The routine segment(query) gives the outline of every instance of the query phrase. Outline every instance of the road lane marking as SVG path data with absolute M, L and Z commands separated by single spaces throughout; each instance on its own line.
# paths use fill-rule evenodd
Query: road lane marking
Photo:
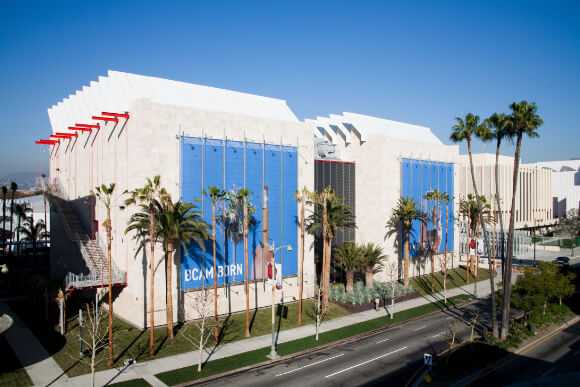
M 392 340 L 390 338 L 386 338 L 381 340 L 380 340 L 375 343 L 377 344 L 381 343 Z
M 413 330 L 415 332 L 419 331 L 427 327 L 428 326 L 424 325 L 422 326 L 421 326 Z
M 441 332 L 439 333 L 438 333 L 434 335 L 431 336 L 431 338 L 435 338 L 440 336 L 444 334 L 446 332 Z
M 317 365 L 336 358 L 340 357 L 344 355 L 344 353 L 330 357 L 330 358 L 323 359 L 319 361 L 305 365 L 301 367 L 285 372 L 275 375 L 275 377 L 286 375 L 300 370 L 311 366 Z
M 379 356 L 372 359 L 370 359 L 361 363 L 357 364 L 354 365 L 344 369 L 325 376 L 325 378 L 329 378 L 358 367 L 368 364 L 372 362 L 380 359 L 393 354 L 400 351 L 407 349 L 407 346 L 405 346 Z

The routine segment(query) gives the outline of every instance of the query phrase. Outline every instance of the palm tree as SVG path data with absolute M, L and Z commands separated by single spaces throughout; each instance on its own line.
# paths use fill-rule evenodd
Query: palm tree
M 244 329 L 245 337 L 250 337 L 250 303 L 249 299 L 250 295 L 249 288 L 249 249 L 248 245 L 249 241 L 249 227 L 255 208 L 249 199 L 250 191 L 246 189 L 240 189 L 237 195 L 241 198 L 243 205 L 243 233 L 244 255 L 244 280 L 245 302 L 245 312 Z
M 14 200 L 15 194 L 18 188 L 18 187 L 17 183 L 13 182 L 11 182 L 10 187 L 11 194 L 10 211 L 10 246 L 12 246 L 13 238 L 13 227 L 14 207 Z
M 166 267 L 167 279 L 166 283 L 167 313 L 167 329 L 169 338 L 173 339 L 174 335 L 173 328 L 173 281 L 172 277 L 173 265 L 176 248 L 181 246 L 185 250 L 191 242 L 195 243 L 203 250 L 205 246 L 205 242 L 208 238 L 207 225 L 203 220 L 200 213 L 195 205 L 181 201 L 173 202 L 168 194 L 160 204 L 158 215 L 159 232 L 160 236 L 164 241 L 164 245 L 166 249 Z
M 19 228 L 19 231 L 23 236 L 22 240 L 31 242 L 33 251 L 33 254 L 36 254 L 36 250 L 37 242 L 47 236 L 46 227 L 43 221 L 41 219 L 35 223 L 33 222 L 33 218 L 29 217 L 24 222 Z
M 307 219 L 307 231 L 311 234 L 321 238 L 323 243 L 322 280 L 322 314 L 326 313 L 329 301 L 331 258 L 332 254 L 332 242 L 336 234 L 339 229 L 352 228 L 356 228 L 354 217 L 349 206 L 344 204 L 341 198 L 340 199 L 329 186 L 321 192 L 309 193 L 309 201 L 315 205 L 315 210 Z
M 28 218 L 28 214 L 32 212 L 32 208 L 30 207 L 28 203 L 25 202 L 21 203 L 17 203 L 14 207 L 14 211 L 17 218 L 17 226 L 16 230 L 17 238 L 17 255 L 20 251 L 20 229 L 22 224 L 22 220 L 26 220 Z M 46 222 L 45 225 L 46 227 Z
M 361 265 L 365 272 L 365 283 L 367 288 L 373 288 L 373 278 L 374 274 L 382 270 L 384 266 L 384 261 L 386 257 L 383 252 L 383 248 L 377 244 L 369 242 L 364 245 L 360 247 L 362 255 L 361 260 Z
M 424 224 L 426 223 L 426 214 L 417 208 L 415 201 L 411 198 L 401 197 L 398 201 L 393 211 L 391 216 L 388 220 L 386 226 L 386 238 L 396 235 L 403 246 L 403 266 L 404 286 L 409 287 L 409 261 L 410 239 L 413 227 L 413 222 L 418 221 Z
M 112 224 L 111 213 L 112 199 L 115 187 L 115 182 L 108 185 L 103 184 L 95 188 L 96 189 L 95 194 L 98 200 L 105 206 L 106 214 L 106 218 L 103 223 L 106 231 L 107 239 L 107 257 L 108 281 L 108 302 L 109 306 L 108 311 L 108 338 L 109 342 L 108 355 L 109 353 L 108 364 L 111 368 L 113 364 L 113 330 L 112 326 L 113 322 L 112 276 Z
M 213 281 L 214 295 L 213 299 L 214 303 L 214 318 L 215 322 L 214 335 L 216 341 L 219 336 L 218 303 L 217 284 L 218 280 L 217 275 L 216 238 L 216 233 L 217 229 L 216 218 L 217 205 L 223 198 L 225 194 L 222 190 L 215 186 L 209 186 L 207 194 L 210 198 L 211 202 L 212 234 L 212 243 L 213 265 Z
M 346 242 L 335 250 L 335 255 L 338 265 L 345 271 L 346 277 L 346 293 L 352 293 L 354 288 L 354 272 L 359 270 L 363 264 L 363 249 L 354 243 L 352 242 Z
M 503 264 L 505 257 L 504 227 L 501 202 L 501 198 L 499 192 L 499 158 L 501 145 L 503 140 L 506 139 L 512 140 L 510 129 L 510 121 L 508 115 L 501 113 L 493 113 L 490 117 L 486 119 L 487 126 L 491 129 L 491 136 L 490 140 L 495 140 L 496 144 L 495 163 L 495 198 L 498 217 L 500 227 L 502 267 L 504 272 Z
M 511 113 L 509 117 L 510 122 L 509 127 L 510 135 L 516 138 L 516 145 L 514 155 L 513 182 L 507 245 L 507 253 L 503 281 L 504 287 L 502 309 L 502 315 L 501 338 L 506 340 L 509 330 L 509 323 L 511 292 L 511 276 L 512 270 L 513 248 L 514 225 L 515 219 L 515 204 L 522 142 L 524 136 L 531 138 L 539 137 L 537 130 L 543 124 L 543 120 L 537 112 L 537 104 L 525 101 L 515 102 L 510 105 Z
M 8 191 L 8 189 L 4 184 L 1 189 L 2 191 L 2 242 L 3 252 L 5 252 L 6 242 L 7 237 L 6 226 L 6 199 Z
M 302 325 L 303 295 L 304 272 L 305 232 L 305 205 L 309 192 L 305 187 L 300 191 L 296 191 L 296 199 L 300 206 L 299 220 L 300 238 L 300 246 L 299 269 L 299 297 L 298 304 L 297 319 L 298 325 Z
M 456 143 L 465 141 L 467 145 L 468 157 L 469 159 L 470 171 L 475 198 L 478 200 L 482 197 L 479 194 L 475 176 L 472 153 L 472 141 L 474 136 L 479 138 L 487 142 L 491 137 L 491 133 L 485 122 L 482 123 L 479 116 L 469 113 L 464 118 L 456 117 L 456 123 L 452 128 L 452 132 L 450 136 L 451 140 Z M 483 233 L 484 245 L 486 249 L 488 258 L 491 257 L 491 250 L 488 241 L 488 237 L 486 227 L 486 223 L 480 218 L 480 224 L 482 225 Z M 475 282 L 476 297 L 477 295 L 477 279 Z M 476 261 L 475 266 L 475 270 L 477 270 L 478 264 Z
M 443 275 L 443 285 L 444 303 L 447 304 L 447 291 L 446 287 L 447 273 L 447 264 L 448 250 L 449 218 L 449 201 L 450 199 L 448 193 L 443 193 L 441 200 L 445 205 L 445 233 L 444 252 L 443 259 L 441 263 Z
M 44 221 L 47 226 L 48 226 L 47 221 L 47 189 L 46 176 L 45 174 L 41 174 L 42 182 L 43 194 L 44 214 Z
M 147 178 L 144 186 L 125 193 L 129 196 L 125 201 L 125 205 L 139 205 L 145 210 L 148 220 L 146 224 L 148 228 L 148 238 L 150 250 L 150 254 L 148 260 L 149 282 L 149 290 L 150 294 L 149 299 L 149 355 L 154 356 L 155 333 L 154 329 L 155 325 L 155 320 L 154 316 L 155 310 L 155 303 L 154 299 L 155 291 L 155 245 L 158 241 L 156 215 L 157 208 L 156 203 L 166 196 L 168 192 L 160 185 L 160 176 L 156 175 L 153 179 Z M 136 221 L 141 220 L 142 224 L 144 219 L 137 217 L 131 220 L 126 230 L 128 232 L 133 230 L 139 232 L 139 225 Z

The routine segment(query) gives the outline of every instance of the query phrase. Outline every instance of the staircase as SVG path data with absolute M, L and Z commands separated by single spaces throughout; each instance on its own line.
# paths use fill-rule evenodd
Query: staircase
M 75 289 L 104 287 L 108 286 L 109 280 L 109 272 L 107 262 L 106 255 L 96 240 L 92 239 L 84 229 L 76 212 L 69 202 L 54 194 L 48 195 L 51 204 L 58 212 L 66 234 L 69 239 L 78 245 L 81 254 L 86 265 L 89 270 L 89 274 L 80 274 L 68 273 L 65 278 L 65 290 L 70 291 Z M 113 286 L 126 286 L 126 273 L 119 270 L 112 261 L 112 278 Z

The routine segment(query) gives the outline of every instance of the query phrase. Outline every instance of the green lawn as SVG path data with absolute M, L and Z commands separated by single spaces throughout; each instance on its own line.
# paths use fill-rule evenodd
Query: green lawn
M 18 360 L 11 347 L 1 335 L 0 338 L 0 382 L 0 386 L 32 386 L 32 382 L 27 373 Z
M 122 366 L 124 359 L 133 358 L 140 362 L 190 351 L 195 349 L 183 336 L 178 326 L 173 342 L 167 338 L 165 327 L 156 328 L 156 353 L 154 358 L 150 357 L 148 351 L 148 332 L 134 327 L 116 318 L 113 325 L 114 335 L 115 366 Z M 78 361 L 79 347 L 79 331 L 76 319 L 69 324 L 64 347 L 53 356 L 57 362 L 69 376 L 76 376 L 90 372 L 88 360 Z M 221 344 L 244 339 L 243 335 L 244 313 L 237 313 L 225 318 L 222 322 L 224 326 L 223 338 Z M 259 336 L 271 332 L 271 309 L 265 308 L 252 313 L 253 319 L 251 330 L 252 336 Z M 288 319 L 281 319 L 280 329 L 284 330 L 296 327 L 296 313 L 297 303 L 288 304 Z M 304 303 L 304 312 L 303 316 L 304 324 L 311 324 L 314 320 L 314 303 L 307 299 Z M 331 304 L 327 319 L 331 319 L 343 316 L 350 312 L 337 305 Z M 108 369 L 106 362 L 100 360 L 106 358 L 107 350 L 98 353 L 97 360 L 97 370 Z M 196 330 L 189 330 L 193 334 Z
M 431 287 L 433 283 L 433 290 L 435 293 L 443 291 L 443 274 L 440 272 L 436 272 L 433 276 L 429 274 L 419 277 L 415 277 L 410 280 L 411 286 L 422 295 L 432 294 Z M 472 275 L 469 275 L 469 283 L 466 278 L 467 272 L 463 266 L 452 270 L 448 270 L 447 281 L 447 290 L 468 284 L 472 284 L 474 280 Z M 479 267 L 478 274 L 478 281 L 489 279 L 489 271 Z
M 278 353 L 282 355 L 288 355 L 363 333 L 397 324 L 419 316 L 446 308 L 441 302 L 437 302 L 400 312 L 392 320 L 387 317 L 382 317 L 320 334 L 318 343 L 315 341 L 315 337 L 311 336 L 278 345 Z M 174 385 L 256 364 L 264 362 L 270 351 L 269 347 L 230 357 L 208 362 L 200 373 L 196 371 L 196 365 L 162 373 L 155 375 L 167 385 Z M 449 299 L 447 307 L 453 306 L 471 299 L 466 295 L 461 295 Z

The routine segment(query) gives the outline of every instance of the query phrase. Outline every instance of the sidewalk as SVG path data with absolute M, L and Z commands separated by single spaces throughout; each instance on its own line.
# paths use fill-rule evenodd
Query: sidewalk
M 113 369 L 101 371 L 96 374 L 96 385 L 103 385 L 108 382 L 117 382 L 140 378 L 144 378 L 151 384 L 155 386 L 165 386 L 162 382 L 153 375 L 160 373 L 189 366 L 197 361 L 198 352 L 187 352 L 182 354 L 161 358 L 137 364 L 126 370 L 118 369 Z M 211 356 L 211 360 L 232 356 L 242 353 L 271 346 L 271 335 L 263 335 L 225 344 L 217 348 Z M 382 309 L 378 311 L 371 310 L 346 316 L 323 322 L 320 328 L 320 333 L 325 332 L 388 315 L 386 310 Z M 315 334 L 315 326 L 311 324 L 279 332 L 278 343 L 288 342 Z M 436 301 L 443 300 L 442 292 L 431 296 L 421 297 L 395 304 L 395 313 L 427 304 Z M 90 374 L 66 379 L 60 379 L 51 386 L 83 386 L 90 385 Z M 473 294 L 473 283 L 469 285 L 452 289 L 447 292 L 447 297 L 450 298 L 462 294 Z M 484 297 L 490 294 L 490 287 L 489 280 L 478 282 L 478 297 Z
M 58 379 L 60 383 L 67 383 L 69 379 L 57 363 L 47 352 L 36 337 L 10 308 L 7 304 L 0 303 L 0 315 L 6 314 L 12 318 L 12 326 L 6 330 L 4 334 L 8 343 L 12 348 L 20 363 L 24 367 L 30 378 L 35 385 L 41 385 L 45 386 Z

